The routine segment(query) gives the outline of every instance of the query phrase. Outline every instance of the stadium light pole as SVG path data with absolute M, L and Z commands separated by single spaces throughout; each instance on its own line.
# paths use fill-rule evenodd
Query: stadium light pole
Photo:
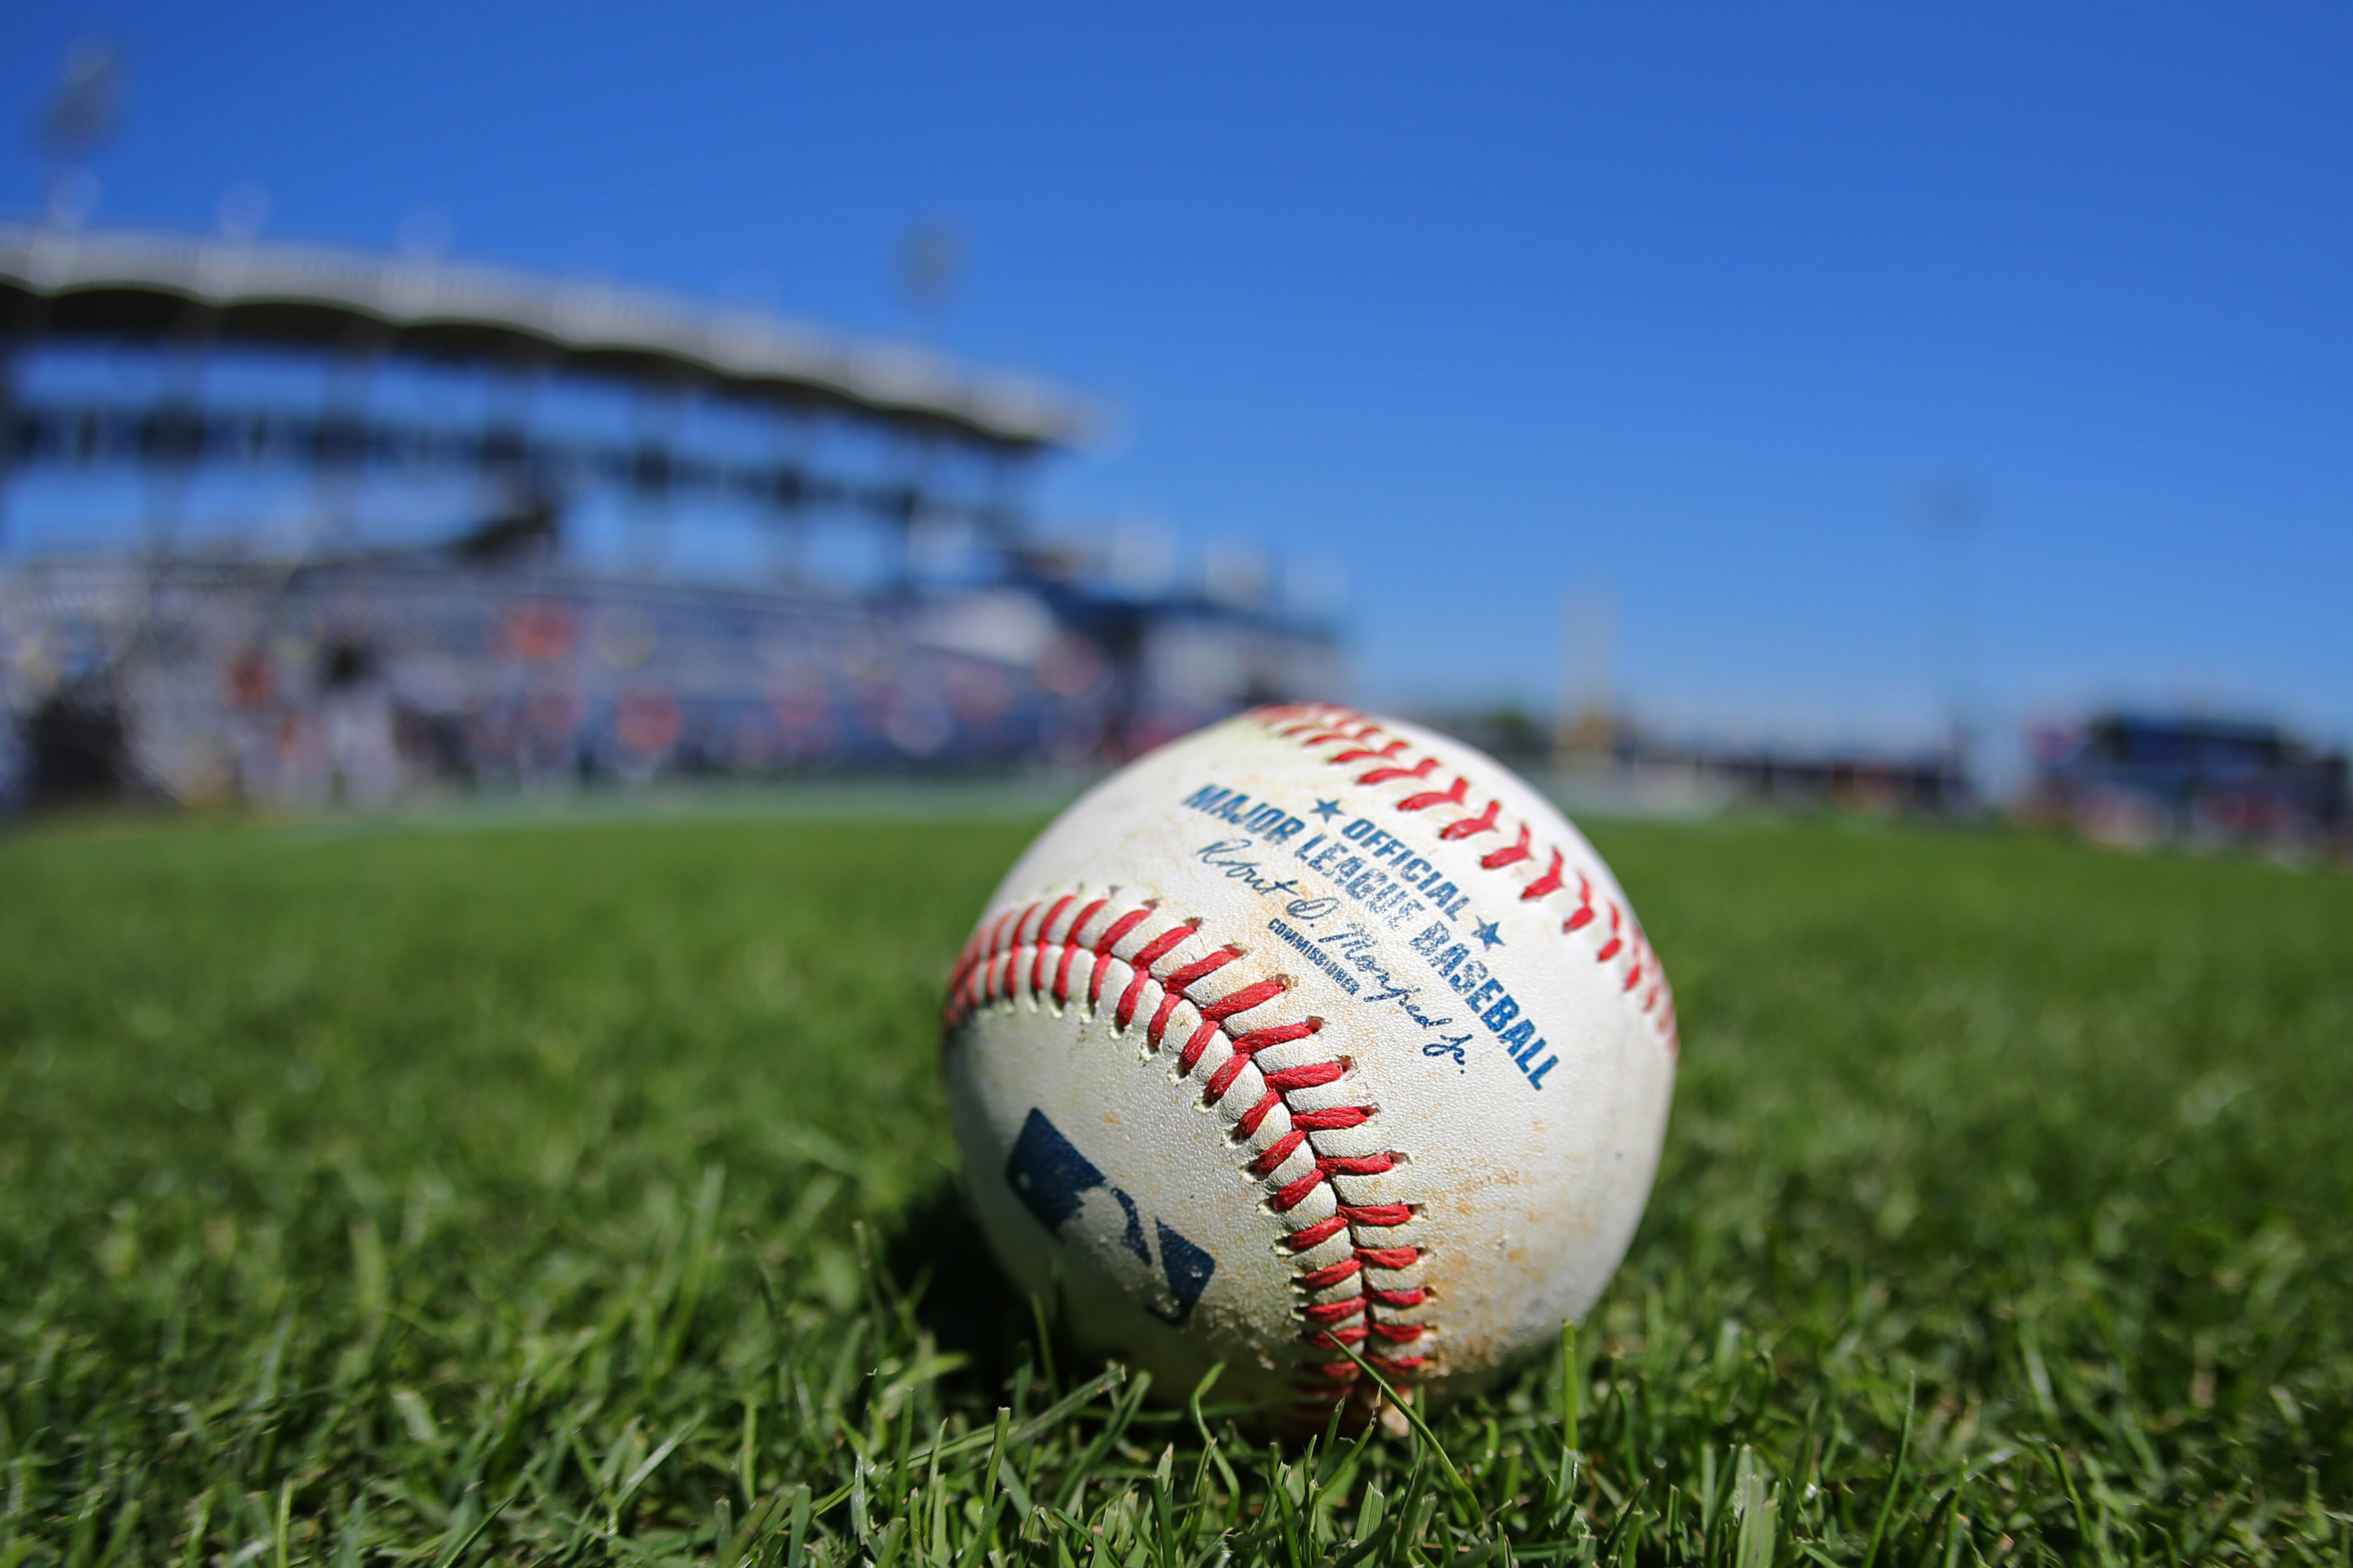
M 111 141 L 120 122 L 122 71 L 120 54 L 111 40 L 98 35 L 79 38 L 67 53 L 51 99 L 31 126 L 34 143 L 51 159 L 40 222 L 58 227 L 77 227 L 96 200 L 95 182 L 87 166 L 95 154 Z
M 1949 752 L 1964 789 L 1975 792 L 1977 773 L 1977 731 L 1970 549 L 1983 508 L 1980 493 L 1966 481 L 1950 477 L 1933 479 L 1920 488 L 1916 510 L 1924 539 L 1924 587 L 1926 668 L 1932 689 L 1940 689 L 1948 708 Z
M 96 185 L 88 164 L 113 138 L 120 122 L 122 71 L 120 54 L 109 38 L 93 35 L 76 40 L 62 63 L 52 95 L 28 128 L 33 145 L 50 161 L 36 223 L 44 227 L 76 227 L 96 201 Z M 0 421 L 13 414 L 18 363 L 40 334 L 47 310 L 47 300 L 27 296 L 17 310 L 0 349 Z M 7 546 L 8 454 L 0 451 L 0 552 Z
M 1614 596 L 1605 584 L 1587 584 L 1565 589 L 1561 601 L 1560 667 L 1554 714 L 1554 763 L 1558 767 L 1608 761 L 1618 742 L 1618 708 L 1615 665 L 1617 616 Z

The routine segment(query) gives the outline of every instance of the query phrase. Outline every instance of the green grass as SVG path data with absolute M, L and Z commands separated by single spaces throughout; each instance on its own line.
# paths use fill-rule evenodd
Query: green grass
M 708 821 L 368 833 L 195 826 L 56 828 L 0 841 L 0 1564 L 528 1562 L 1133 1564 L 1593 1562 L 1871 1564 L 2349 1561 L 2353 1485 L 2353 880 L 2241 862 L 2112 857 L 2057 842 L 1817 825 L 1611 826 L 1599 834 L 1677 979 L 1686 1047 L 1665 1165 L 1633 1254 L 1575 1342 L 1433 1434 L 1273 1449 L 1243 1439 L 1219 1407 L 1052 1355 L 988 1268 L 951 1195 L 933 1006 L 944 969 L 1024 828 L 907 822 Z

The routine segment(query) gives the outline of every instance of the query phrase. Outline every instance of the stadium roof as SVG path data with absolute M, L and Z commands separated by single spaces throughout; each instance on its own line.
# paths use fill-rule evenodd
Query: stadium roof
M 445 357 L 553 359 L 577 368 L 649 379 L 677 378 L 718 383 L 748 395 L 831 406 L 885 419 L 939 426 L 987 443 L 1029 447 L 1071 444 L 1083 437 L 1090 421 L 1079 403 L 1029 379 L 966 371 L 915 348 L 848 344 L 799 323 L 756 310 L 708 306 L 664 293 L 497 267 L 331 247 L 123 229 L 81 231 L 0 223 L 0 305 L 16 324 L 37 301 L 39 331 L 58 335 L 163 336 L 183 325 L 190 305 L 210 310 L 208 331 L 219 341 L 280 342 L 327 349 L 359 342 Z

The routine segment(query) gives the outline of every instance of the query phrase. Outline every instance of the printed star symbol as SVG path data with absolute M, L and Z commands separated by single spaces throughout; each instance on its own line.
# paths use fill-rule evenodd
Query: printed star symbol
M 1336 801 L 1319 801 L 1313 809 L 1313 813 L 1327 822 L 1341 814 L 1341 808 Z
M 1503 943 L 1496 922 L 1489 921 L 1477 925 L 1474 929 L 1474 934 L 1489 950 Z

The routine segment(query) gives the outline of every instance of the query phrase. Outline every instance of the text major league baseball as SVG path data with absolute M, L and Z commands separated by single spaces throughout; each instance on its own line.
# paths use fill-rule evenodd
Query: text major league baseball
M 1478 1032 L 1443 1033 L 1458 1020 L 1433 1008 L 1459 1004 L 1503 1048 L 1535 1090 L 1557 1061 L 1523 1005 L 1497 974 L 1493 952 L 1504 942 L 1494 921 L 1476 923 L 1457 940 L 1469 897 L 1408 843 L 1363 816 L 1350 816 L 1333 800 L 1320 800 L 1303 815 L 1212 783 L 1197 789 L 1180 803 L 1240 830 L 1244 837 L 1221 837 L 1197 848 L 1196 858 L 1278 906 L 1267 927 L 1347 994 L 1367 1002 L 1394 1004 L 1419 1027 L 1435 1036 L 1422 1045 L 1423 1054 L 1462 1062 Z M 1405 943 L 1437 985 L 1393 968 L 1374 923 L 1400 938 L 1419 923 L 1422 928 Z

